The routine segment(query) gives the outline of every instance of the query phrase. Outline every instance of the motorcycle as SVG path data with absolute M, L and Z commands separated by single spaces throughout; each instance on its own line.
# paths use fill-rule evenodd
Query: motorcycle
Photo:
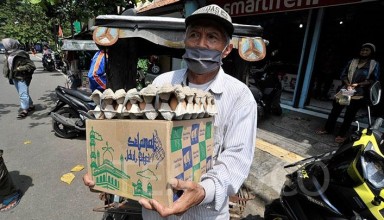
M 51 72 L 54 70 L 55 70 L 55 66 L 54 61 L 52 57 L 52 54 L 44 54 L 42 60 L 43 65 L 44 69 L 45 69 Z
M 281 63 L 277 61 L 268 61 L 262 68 L 258 69 L 251 70 L 249 75 L 247 76 L 246 83 L 249 87 L 258 105 L 258 118 L 263 118 L 267 114 L 271 113 L 278 116 L 282 115 L 282 109 L 280 104 L 280 100 L 282 91 L 282 85 L 278 75 L 278 70 Z M 272 52 L 272 57 L 276 56 L 277 52 Z
M 60 52 L 54 52 L 54 57 L 53 55 L 54 59 L 55 69 L 59 70 L 63 70 L 61 69 L 64 68 L 64 64 L 65 65 L 61 55 Z
M 86 91 L 70 89 L 61 86 L 57 86 L 55 90 L 58 100 L 55 107 L 53 109 L 49 114 L 52 118 L 52 123 L 54 132 L 58 137 L 65 138 L 72 138 L 80 135 L 84 133 L 86 129 L 86 119 L 94 119 L 94 116 L 88 112 L 91 110 L 95 109 L 96 105 L 90 97 L 90 93 Z
M 337 150 L 320 155 L 308 158 L 286 166 L 284 168 L 299 166 L 298 170 L 287 175 L 286 180 L 282 188 L 280 198 L 267 205 L 265 210 L 264 217 L 266 220 L 277 219 L 288 219 L 286 220 L 298 219 L 384 219 L 384 146 L 383 133 L 379 131 L 383 121 L 383 118 L 377 118 L 374 124 L 371 123 L 370 106 L 378 105 L 381 95 L 380 82 L 375 82 L 370 89 L 370 99 L 367 106 L 368 112 L 368 128 L 360 130 L 359 123 L 357 129 L 345 142 L 341 144 Z

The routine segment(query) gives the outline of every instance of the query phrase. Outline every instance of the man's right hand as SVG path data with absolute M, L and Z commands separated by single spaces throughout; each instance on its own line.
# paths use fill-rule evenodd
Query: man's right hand
M 91 188 L 93 188 L 95 186 L 95 182 L 94 182 L 91 177 L 87 172 L 83 177 L 83 181 L 85 185 Z

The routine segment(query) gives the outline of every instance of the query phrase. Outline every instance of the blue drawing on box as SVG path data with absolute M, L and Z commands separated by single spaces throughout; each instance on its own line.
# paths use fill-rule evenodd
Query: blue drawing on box
M 193 145 L 199 143 L 199 128 L 200 124 L 194 124 L 192 125 L 191 138 L 191 145 Z
M 184 170 L 185 171 L 189 169 L 193 166 L 192 159 L 192 150 L 191 146 L 189 146 L 182 149 L 183 160 Z
M 174 191 L 173 196 L 173 201 L 175 201 L 182 195 L 182 191 Z M 183 180 L 184 180 L 184 173 L 182 173 L 180 174 L 174 178 L 178 179 Z
M 154 160 L 157 161 L 156 169 L 159 164 L 165 157 L 165 152 L 162 146 L 160 139 L 156 130 L 155 129 L 151 137 L 141 137 L 139 131 L 134 137 L 128 137 L 127 143 L 127 147 L 125 161 L 132 161 L 140 166 L 141 164 L 146 165 Z

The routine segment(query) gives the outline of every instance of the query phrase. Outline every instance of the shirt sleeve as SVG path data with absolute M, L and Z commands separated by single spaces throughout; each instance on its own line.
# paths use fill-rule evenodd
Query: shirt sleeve
M 223 150 L 218 156 L 212 169 L 202 176 L 200 184 L 205 190 L 206 195 L 201 204 L 209 205 L 215 208 L 215 210 L 220 210 L 226 202 L 228 196 L 234 195 L 236 194 L 247 177 L 253 160 L 256 140 L 257 118 L 256 102 L 253 99 L 252 102 L 246 103 L 237 103 L 240 107 L 236 110 L 235 108 L 232 115 L 228 120 L 231 120 L 228 123 L 223 135 Z

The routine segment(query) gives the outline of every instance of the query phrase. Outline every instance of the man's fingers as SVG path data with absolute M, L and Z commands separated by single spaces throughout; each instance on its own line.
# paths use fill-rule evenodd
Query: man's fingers
M 86 173 L 83 177 L 83 181 L 86 186 L 93 187 L 95 186 L 95 183 L 92 179 L 88 173 Z
M 170 179 L 168 183 L 170 184 L 173 189 L 180 190 L 184 190 L 192 187 L 191 182 L 192 181 L 185 181 L 174 178 Z
M 174 207 L 172 208 L 166 207 L 162 205 L 158 202 L 155 200 L 150 200 L 150 202 L 152 206 L 160 215 L 160 216 L 165 217 L 175 214 L 179 213 L 178 212 Z
M 145 199 L 140 199 L 138 202 L 145 208 L 150 210 L 154 210 L 153 209 L 152 205 L 149 200 Z

